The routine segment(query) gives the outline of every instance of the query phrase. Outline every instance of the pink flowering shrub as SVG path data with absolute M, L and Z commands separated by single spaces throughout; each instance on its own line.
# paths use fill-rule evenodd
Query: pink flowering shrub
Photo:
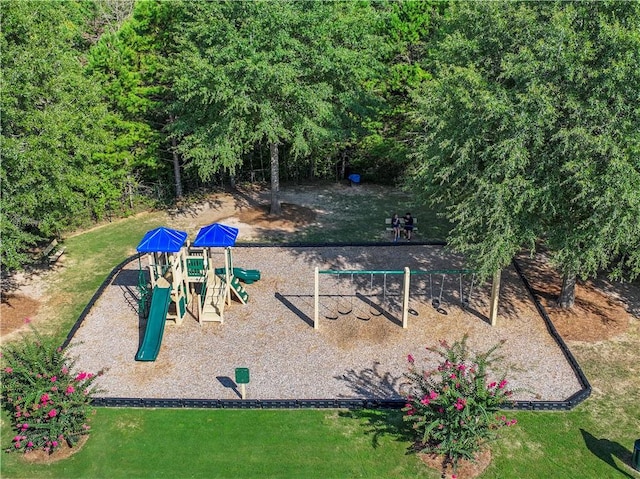
M 409 371 L 406 375 L 411 384 L 404 412 L 406 421 L 412 422 L 417 435 L 418 451 L 441 454 L 445 457 L 445 463 L 451 463 L 455 469 L 459 459 L 473 460 L 475 456 L 490 440 L 495 439 L 497 430 L 501 427 L 515 425 L 516 419 L 510 420 L 498 413 L 510 401 L 513 391 L 507 387 L 507 380 L 503 377 L 497 381 L 488 381 L 488 368 L 500 358 L 495 355 L 502 343 L 490 348 L 487 352 L 472 354 L 468 349 L 465 338 L 450 345 L 443 341 L 436 347 L 426 348 L 431 353 L 440 357 L 439 366 L 433 370 L 420 370 L 416 365 L 416 360 L 412 355 L 408 355 Z
M 51 454 L 64 443 L 72 446 L 89 431 L 88 416 L 91 411 L 90 401 L 95 389 L 92 385 L 96 378 L 95 374 L 84 372 L 72 373 L 73 361 L 69 361 L 62 349 L 50 338 L 45 338 L 33 329 L 32 334 L 23 336 L 23 341 L 9 343 L 3 346 L 0 370 L 0 389 L 2 400 L 2 407 L 8 411 L 12 419 L 15 432 L 11 447 L 6 450 L 25 452 L 39 448 Z

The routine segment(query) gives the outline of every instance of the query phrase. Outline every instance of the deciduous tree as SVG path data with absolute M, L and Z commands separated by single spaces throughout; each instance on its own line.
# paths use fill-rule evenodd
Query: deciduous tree
M 426 67 L 434 76 L 415 97 L 414 135 L 415 163 L 408 180 L 418 195 L 440 206 L 455 226 L 449 238 L 451 246 L 471 256 L 484 276 L 506 266 L 523 247 L 533 250 L 540 239 L 552 250 L 552 258 L 566 277 L 560 305 L 572 306 L 574 277 L 594 275 L 599 269 L 613 267 L 614 274 L 636 276 L 640 273 L 637 249 L 640 227 L 640 85 L 640 6 L 637 2 L 525 3 L 470 2 L 452 4 Z
M 286 146 L 294 157 L 308 156 L 316 144 L 330 138 L 341 114 L 346 112 L 358 98 L 353 89 L 360 87 L 373 62 L 367 49 L 371 32 L 368 28 L 375 20 L 375 11 L 366 4 L 355 4 L 348 2 L 257 2 L 186 2 L 180 5 L 183 21 L 178 53 L 173 60 L 174 82 L 176 95 L 174 133 L 180 137 L 179 151 L 204 179 L 221 170 L 233 172 L 242 163 L 243 155 L 257 144 L 269 145 L 271 155 L 272 187 L 271 214 L 279 214 L 279 149 Z

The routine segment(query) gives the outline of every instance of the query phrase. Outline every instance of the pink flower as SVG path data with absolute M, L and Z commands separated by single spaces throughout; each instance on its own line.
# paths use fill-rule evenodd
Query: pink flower
M 438 394 L 434 391 L 430 391 L 429 396 L 430 399 L 433 400 L 437 399 L 438 398 Z
M 409 354 L 407 357 L 408 362 L 411 364 L 415 363 L 414 362 L 414 358 L 413 355 Z
M 24 323 L 28 324 L 29 323 L 31 322 L 31 318 L 27 317 L 24 318 Z
M 56 409 L 51 409 L 48 414 L 48 417 L 52 418 L 56 416 L 57 414 L 57 413 Z
M 16 442 L 15 444 L 15 448 L 20 448 L 21 446 L 20 442 Z
M 57 376 L 52 376 L 50 380 L 52 382 L 58 381 L 57 380 Z
M 421 403 L 424 405 L 428 405 L 430 403 L 430 399 L 426 395 L 422 398 Z
M 75 381 L 80 381 L 87 378 L 87 373 L 85 372 L 81 372 L 75 377 Z
M 62 374 L 67 374 L 69 371 L 67 367 L 65 366 L 64 365 L 61 369 Z
M 52 441 L 52 445 L 53 447 L 57 447 L 58 446 L 58 442 L 56 441 Z
M 43 403 L 45 403 L 49 401 L 49 395 L 46 393 L 45 393 L 41 396 L 40 401 Z
M 460 410 L 464 409 L 464 408 L 466 404 L 466 400 L 462 398 L 458 398 L 458 399 L 455 405 L 455 408 L 460 411 Z
M 451 374 L 449 377 L 452 379 L 456 379 L 456 374 Z
M 9 367 L 6 367 L 5 370 L 6 373 L 11 374 L 13 372 L 13 368 Z
M 499 389 L 503 389 L 506 386 L 507 382 L 507 381 L 503 379 L 502 382 L 501 380 L 498 386 Z
M 49 389 L 53 392 L 56 392 L 58 390 L 57 386 L 54 386 Z
M 28 429 L 29 425 L 27 423 L 23 423 L 25 424 L 22 424 L 21 429 L 24 430 Z
M 491 382 L 488 386 L 489 389 L 491 389 L 495 387 L 496 386 L 496 382 Z
M 457 479 L 457 475 L 456 474 L 452 474 L 451 477 L 451 479 Z
M 408 410 L 407 413 L 407 415 L 414 415 L 415 411 L 413 410 Z
M 461 364 L 457 366 L 457 369 L 460 371 L 464 372 L 466 368 L 467 367 L 463 364 Z
M 34 445 L 34 443 L 30 441 L 27 443 L 27 447 L 30 448 L 32 448 Z
M 75 390 L 76 389 L 72 386 L 68 386 L 66 389 L 66 394 L 68 395 L 72 394 Z

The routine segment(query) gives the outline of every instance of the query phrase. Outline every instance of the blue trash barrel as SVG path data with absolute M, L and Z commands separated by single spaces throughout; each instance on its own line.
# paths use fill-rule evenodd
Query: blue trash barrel
M 352 174 L 348 176 L 348 180 L 349 179 L 351 183 L 360 183 L 360 175 L 358 174 Z
M 640 471 L 640 439 L 637 439 L 634 444 L 634 448 L 632 456 L 632 466 L 635 470 Z

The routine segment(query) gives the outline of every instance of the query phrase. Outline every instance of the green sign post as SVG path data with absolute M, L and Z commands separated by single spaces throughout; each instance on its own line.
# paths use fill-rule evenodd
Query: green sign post
M 235 368 L 235 382 L 241 386 L 241 398 L 245 400 L 246 392 L 245 385 L 250 382 L 250 375 L 249 368 Z

